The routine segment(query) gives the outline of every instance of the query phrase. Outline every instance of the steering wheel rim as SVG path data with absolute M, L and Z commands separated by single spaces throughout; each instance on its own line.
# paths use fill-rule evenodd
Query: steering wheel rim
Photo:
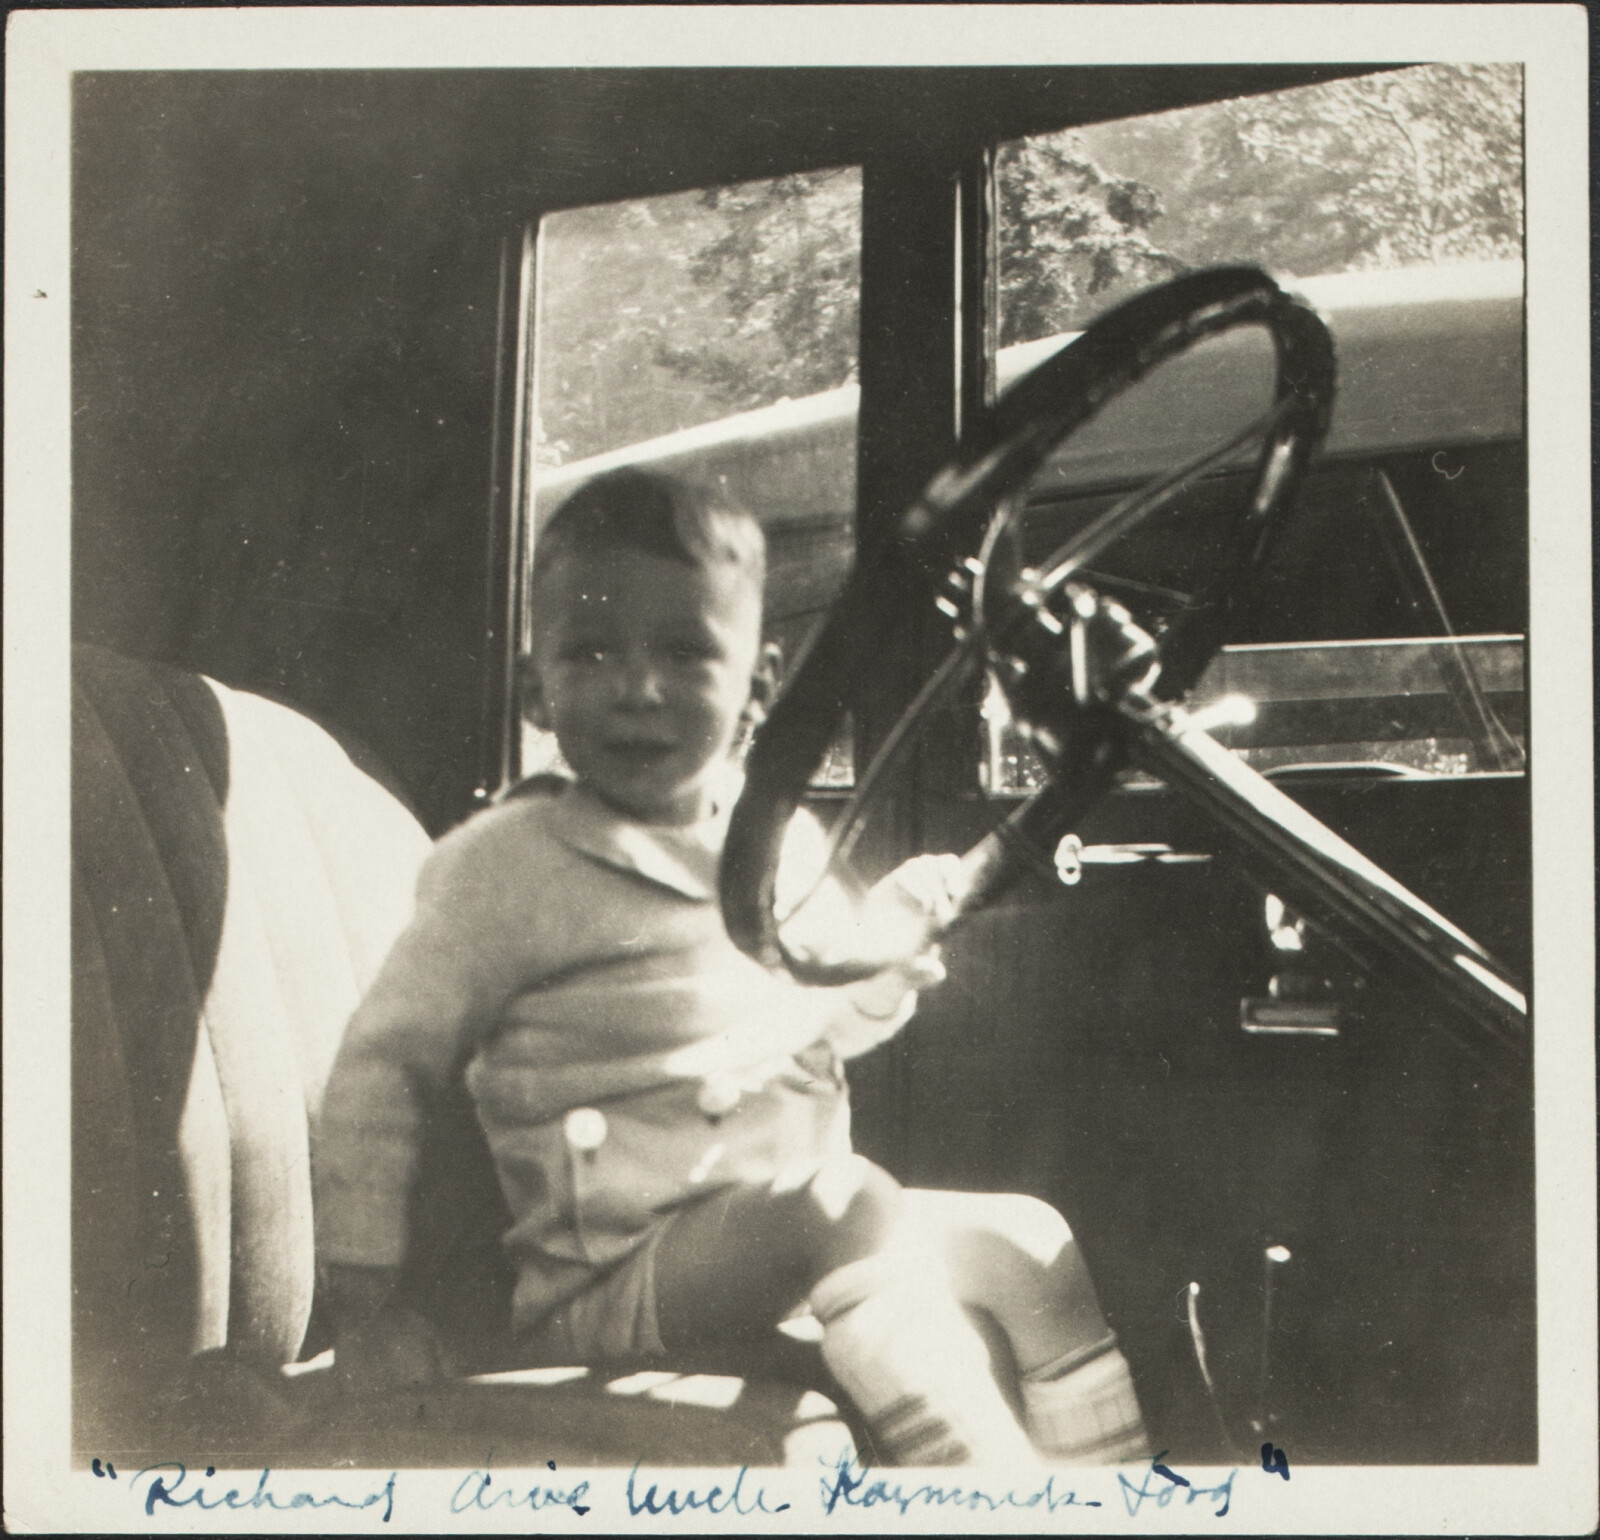
M 1164 635 L 1154 693 L 1173 700 L 1190 688 L 1222 640 L 1245 579 L 1265 550 L 1328 427 L 1333 399 L 1334 360 L 1331 336 L 1316 314 L 1255 267 L 1228 267 L 1188 274 L 1143 292 L 1111 310 L 1014 385 L 974 422 L 952 455 L 886 537 L 863 552 L 833 609 L 787 682 L 749 752 L 744 790 L 732 815 L 720 873 L 722 907 L 729 935 L 741 949 L 769 966 L 784 966 L 800 982 L 836 985 L 873 970 L 796 956 L 783 943 L 774 909 L 777 864 L 787 826 L 864 675 L 963 555 L 975 551 L 993 511 L 1022 489 L 1061 443 L 1152 370 L 1209 338 L 1248 324 L 1263 326 L 1273 340 L 1277 378 L 1251 493 L 1220 574 Z M 1127 530 L 1114 529 L 1096 547 L 1077 553 L 1085 561 Z

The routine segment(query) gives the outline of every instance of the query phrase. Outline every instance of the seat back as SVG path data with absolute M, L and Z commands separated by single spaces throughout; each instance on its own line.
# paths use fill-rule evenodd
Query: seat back
M 249 1361 L 276 1367 L 298 1355 L 310 1317 L 315 1279 L 311 1195 L 321 1094 L 347 1020 L 409 915 L 417 872 L 431 844 L 419 823 L 321 728 L 289 708 L 177 669 L 82 646 L 74 650 L 73 781 L 73 1187 L 74 1349 L 80 1437 L 118 1406 L 134 1408 L 193 1353 L 226 1346 Z

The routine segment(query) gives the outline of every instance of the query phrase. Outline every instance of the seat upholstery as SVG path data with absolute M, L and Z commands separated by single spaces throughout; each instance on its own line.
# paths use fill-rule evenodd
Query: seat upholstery
M 346 1021 L 409 914 L 415 878 L 430 842 L 417 821 L 315 724 L 286 707 L 179 670 L 83 646 L 74 649 L 73 780 L 74 941 L 73 1056 L 75 1336 L 79 1402 L 90 1415 L 171 1376 L 189 1355 L 226 1346 L 242 1359 L 274 1368 L 296 1357 L 306 1334 L 315 1284 L 310 1176 L 322 1091 Z

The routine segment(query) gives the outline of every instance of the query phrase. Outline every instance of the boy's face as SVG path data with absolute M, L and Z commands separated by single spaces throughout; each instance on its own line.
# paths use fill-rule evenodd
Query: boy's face
M 617 809 L 643 822 L 685 824 L 710 815 L 719 781 L 749 703 L 767 688 L 759 678 L 761 595 L 746 575 L 724 564 L 706 570 L 641 552 L 624 550 L 597 555 L 567 554 L 540 577 L 534 597 L 536 633 L 533 641 L 530 714 L 539 725 L 555 732 L 563 755 L 577 776 Z

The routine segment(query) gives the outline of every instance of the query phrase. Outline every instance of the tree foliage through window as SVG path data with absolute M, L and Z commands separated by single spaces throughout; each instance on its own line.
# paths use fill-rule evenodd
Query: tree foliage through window
M 1002 346 L 1081 327 L 1099 309 L 1174 272 L 1218 262 L 1251 260 L 1282 276 L 1517 256 L 1522 232 L 1521 71 L 1511 65 L 1448 65 L 1401 70 L 1008 143 L 999 152 Z M 741 411 L 852 383 L 857 349 L 860 222 L 860 173 L 847 168 L 554 216 L 546 222 L 541 330 L 540 460 L 557 463 Z

